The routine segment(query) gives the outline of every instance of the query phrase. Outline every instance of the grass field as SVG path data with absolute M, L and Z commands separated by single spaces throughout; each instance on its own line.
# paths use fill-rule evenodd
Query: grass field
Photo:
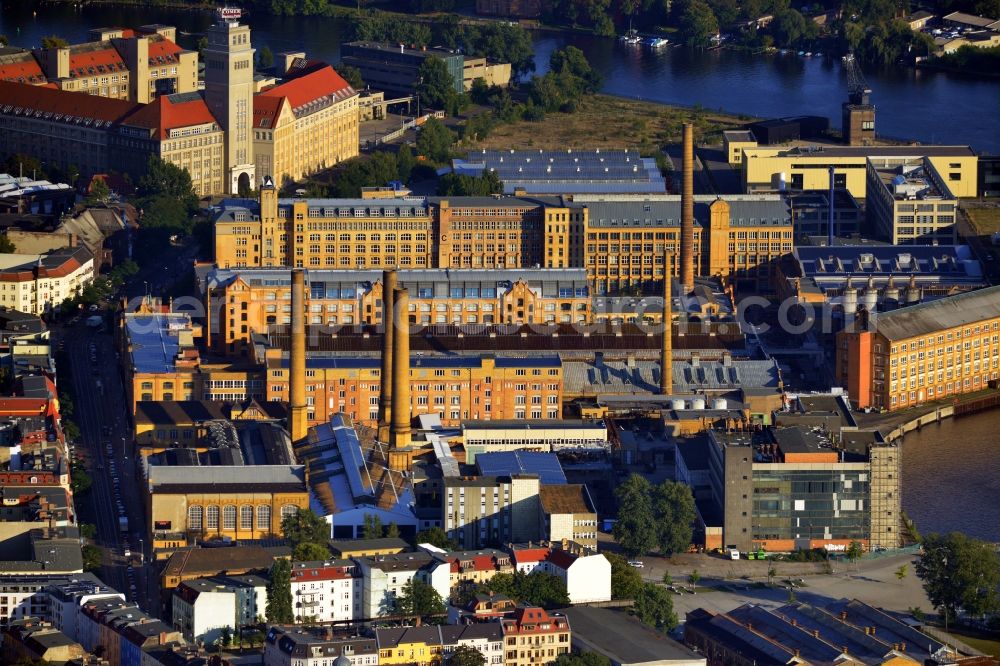
M 1000 207 L 984 208 L 979 208 L 967 207 L 965 209 L 979 236 L 987 236 L 1000 231 Z
M 638 150 L 645 156 L 653 155 L 665 145 L 680 142 L 683 122 L 694 122 L 696 143 L 721 143 L 721 130 L 741 127 L 749 120 L 705 110 L 672 107 L 654 103 L 602 95 L 593 95 L 581 99 L 576 114 L 550 113 L 540 122 L 520 121 L 498 125 L 486 139 L 466 145 L 471 148 L 502 149 L 545 149 L 549 150 L 570 149 L 625 148 Z
M 950 629 L 949 633 L 955 636 L 957 639 L 975 649 L 999 659 L 1000 659 L 1000 640 L 994 637 L 985 634 L 962 630 L 958 631 Z

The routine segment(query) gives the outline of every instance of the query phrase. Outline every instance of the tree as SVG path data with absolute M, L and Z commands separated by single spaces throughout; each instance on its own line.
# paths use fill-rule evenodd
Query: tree
M 442 163 L 449 161 L 451 147 L 454 141 L 454 134 L 436 118 L 429 118 L 421 127 L 416 143 L 417 153 L 433 162 Z
M 719 33 L 718 21 L 709 5 L 703 0 L 688 0 L 681 13 L 678 26 L 678 34 L 683 42 L 690 46 L 704 46 L 708 44 L 713 36 Z
M 897 579 L 902 586 L 903 580 L 908 576 L 908 565 L 904 563 L 897 568 L 894 573 Z
M 314 542 L 302 542 L 294 546 L 292 558 L 296 561 L 324 561 L 330 557 L 330 551 L 325 545 Z
M 138 193 L 140 197 L 150 199 L 167 197 L 175 199 L 181 203 L 189 215 L 197 209 L 197 196 L 194 190 L 190 175 L 187 170 L 165 161 L 155 155 L 150 155 L 147 164 L 146 172 L 140 179 L 138 185 Z
M 41 45 L 43 49 L 58 48 L 66 48 L 69 44 L 67 40 L 59 36 L 53 34 L 53 35 L 44 36 L 41 40 Z
M 700 574 L 697 569 L 694 569 L 689 575 L 688 579 L 691 586 L 692 591 L 695 591 L 697 585 L 701 578 Z
M 78 525 L 81 537 L 85 539 L 93 539 L 96 535 L 96 526 L 93 524 L 85 523 L 81 523 Z
M 582 93 L 595 93 L 600 89 L 601 81 L 601 75 L 592 69 L 583 51 L 573 46 L 568 46 L 555 50 L 550 57 L 550 70 L 562 78 L 572 77 Z
M 291 591 L 291 565 L 289 561 L 283 558 L 277 558 L 271 569 L 269 581 L 266 588 L 267 593 L 266 618 L 268 622 L 276 624 L 288 624 L 294 621 Z
M 692 541 L 693 523 L 696 517 L 695 503 L 690 487 L 680 482 L 665 481 L 654 489 L 652 504 L 653 513 L 656 517 L 657 536 L 660 552 L 665 556 L 687 551 Z
M 439 179 L 438 188 L 438 195 L 445 196 L 487 196 L 503 193 L 503 185 L 496 171 L 484 170 L 481 176 L 472 176 L 449 173 L 445 174 Z
M 310 508 L 299 508 L 295 513 L 285 517 L 281 523 L 282 534 L 294 549 L 299 545 L 305 543 L 324 544 L 330 539 L 330 526 L 325 519 L 317 515 Z
M 923 553 L 917 561 L 915 568 L 916 575 L 923 581 L 924 590 L 934 607 L 953 617 L 960 609 L 973 616 L 982 616 L 1000 609 L 1000 600 L 997 589 L 1000 584 L 1000 559 L 991 544 L 969 537 L 963 533 L 952 532 L 946 535 L 932 534 L 925 537 L 923 543 Z
M 220 631 L 219 643 L 223 646 L 231 646 L 233 639 L 233 629 L 227 625 L 222 627 Z
M 400 532 L 397 523 L 391 521 L 389 525 L 386 529 L 385 536 L 387 538 L 400 538 Z
M 362 528 L 362 538 L 367 539 L 373 539 L 382 538 L 383 532 L 382 523 L 380 517 L 370 514 L 366 514 L 364 520 L 364 524 Z
M 497 574 L 489 581 L 489 588 L 493 591 L 532 605 L 550 608 L 565 606 L 569 604 L 569 600 L 564 581 L 560 578 L 552 574 L 541 572 L 536 572 L 528 574 L 518 571 L 513 574 Z
M 268 45 L 264 45 L 258 54 L 258 68 L 263 70 L 271 68 L 274 64 L 274 55 Z
M 856 564 L 858 559 L 860 559 L 863 554 L 863 545 L 858 541 L 852 541 L 848 546 L 845 553 L 847 557 L 851 562 Z
M 102 551 L 96 546 L 89 544 L 82 546 L 81 551 L 84 570 L 90 572 L 98 570 L 102 565 Z
M 400 148 L 396 156 L 398 180 L 404 184 L 409 182 L 411 174 L 416 162 L 412 149 L 408 143 L 404 143 Z
M 92 486 L 92 479 L 83 469 L 74 465 L 71 474 L 71 488 L 74 494 L 79 495 L 86 494 Z
M 357 91 L 363 90 L 365 86 L 360 69 L 342 62 L 334 65 L 335 71 L 353 88 Z
M 396 614 L 422 617 L 445 613 L 446 609 L 444 602 L 436 590 L 424 581 L 414 577 L 403 586 L 400 594 L 396 597 L 394 609 Z
M 449 551 L 458 550 L 458 544 L 449 538 L 444 530 L 439 527 L 433 527 L 417 533 L 414 539 L 415 544 L 427 543 L 439 548 Z
M 0 46 L 6 46 L 9 44 L 9 40 L 6 35 L 0 34 Z
M 769 566 L 767 573 L 768 583 L 769 586 L 773 584 L 773 580 L 777 573 L 777 569 L 773 566 Z
M 418 71 L 419 82 L 417 88 L 417 92 L 420 97 L 421 104 L 429 108 L 445 110 L 448 115 L 456 115 L 467 103 L 467 98 L 456 86 L 456 80 L 449 71 L 445 62 L 440 58 L 432 56 L 425 59 Z
M 575 654 L 567 652 L 562 654 L 553 662 L 555 666 L 610 666 L 610 660 L 599 653 L 586 651 Z
M 615 490 L 618 503 L 618 518 L 613 529 L 613 536 L 629 557 L 635 557 L 653 549 L 658 541 L 652 503 L 650 499 L 651 487 L 648 480 L 637 474 L 633 474 Z
M 84 202 L 89 205 L 102 204 L 107 202 L 111 195 L 110 189 L 104 179 L 100 178 L 96 178 L 92 180 L 88 194 Z
M 678 620 L 672 605 L 672 596 L 664 587 L 650 583 L 645 583 L 637 596 L 631 612 L 640 622 L 665 632 L 673 630 L 678 625 Z
M 13 242 L 4 234 L 0 234 L 0 254 L 11 254 L 16 253 L 17 249 Z
M 604 553 L 611 565 L 611 591 L 613 599 L 635 599 L 643 585 L 642 577 L 637 569 L 629 565 L 625 558 L 613 553 Z
M 483 654 L 476 648 L 470 645 L 459 645 L 453 650 L 451 655 L 447 661 L 447 666 L 486 666 L 487 662 Z

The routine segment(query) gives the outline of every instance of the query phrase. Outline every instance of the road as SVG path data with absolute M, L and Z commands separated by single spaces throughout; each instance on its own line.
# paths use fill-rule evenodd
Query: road
M 156 576 L 149 565 L 139 566 L 140 549 L 149 552 L 151 544 L 143 543 L 146 537 L 144 509 L 139 490 L 140 480 L 136 473 L 134 449 L 125 412 L 124 391 L 111 335 L 79 324 L 55 329 L 53 333 L 61 342 L 71 365 L 75 419 L 81 431 L 81 443 L 85 448 L 93 483 L 91 491 L 86 499 L 92 503 L 91 511 L 97 531 L 96 541 L 104 550 L 103 580 L 152 614 L 160 615 Z M 128 521 L 128 534 L 120 532 L 118 501 Z M 128 561 L 124 555 L 126 543 L 131 551 L 132 561 Z

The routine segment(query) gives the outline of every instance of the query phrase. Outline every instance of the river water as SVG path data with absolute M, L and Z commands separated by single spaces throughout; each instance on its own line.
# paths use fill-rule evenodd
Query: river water
M 612 39 L 564 33 L 540 32 L 534 34 L 538 72 L 544 71 L 552 51 L 568 43 L 581 48 L 604 78 L 607 93 L 684 105 L 695 105 L 763 117 L 803 114 L 827 115 L 834 127 L 840 126 L 840 106 L 846 97 L 846 78 L 838 60 L 819 57 L 801 58 L 796 55 L 754 55 L 730 50 L 700 51 L 669 47 L 655 54 L 643 48 L 623 47 Z M 877 110 L 877 125 L 880 135 L 934 143 L 967 144 L 982 152 L 1000 154 L 1000 79 L 982 80 L 957 75 L 898 67 L 866 72 Z M 6 34 L 15 45 L 38 46 L 42 36 L 55 33 L 72 41 L 84 40 L 90 27 L 163 22 L 190 33 L 202 33 L 212 20 L 209 13 L 154 8 L 94 6 L 78 9 L 65 5 L 37 9 L 23 0 L 0 0 L 0 34 Z M 339 47 L 346 25 L 338 20 L 256 14 L 248 18 L 256 47 L 267 45 L 276 53 L 287 50 L 306 50 L 311 56 L 335 62 L 339 59 Z M 192 48 L 197 37 L 181 35 L 181 43 Z
M 699 52 L 671 47 L 658 54 L 619 46 L 614 40 L 556 33 L 535 34 L 536 61 L 542 73 L 552 51 L 570 42 L 584 50 L 594 67 L 604 75 L 605 92 L 669 103 L 695 105 L 766 117 L 799 114 L 824 114 L 838 127 L 840 105 L 845 96 L 845 77 L 838 61 L 792 56 L 757 56 L 726 50 Z M 995 411 L 940 423 L 907 436 L 904 443 L 903 506 L 922 532 L 960 530 L 977 537 L 1000 542 L 1000 459 L 996 449 L 999 414 Z M 984 81 L 948 74 L 897 68 L 866 73 L 877 106 L 879 132 L 888 136 L 912 138 L 927 142 L 969 144 L 980 151 L 1000 154 L 1000 80 Z M 84 40 L 90 27 L 168 23 L 185 32 L 178 41 L 191 48 L 212 20 L 209 13 L 152 8 L 93 6 L 79 10 L 68 6 L 46 7 L 34 14 L 30 3 L 13 0 L 0 0 L 0 32 L 17 45 L 36 46 L 44 35 L 57 34 L 73 42 Z M 336 62 L 346 27 L 342 22 L 322 19 L 257 15 L 249 18 L 257 48 L 267 44 L 273 51 L 306 50 L 311 56 Z
M 955 419 L 947 419 L 906 435 L 903 444 L 903 507 L 922 533 L 958 531 L 993 542 L 1000 542 L 1000 435 L 1000 412 L 993 410 Z

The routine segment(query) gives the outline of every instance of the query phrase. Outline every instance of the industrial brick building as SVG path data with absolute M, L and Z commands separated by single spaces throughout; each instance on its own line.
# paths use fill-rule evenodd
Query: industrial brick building
M 858 328 L 838 333 L 836 345 L 836 370 L 838 382 L 847 389 L 852 404 L 857 408 L 900 409 L 931 401 L 981 390 L 1000 378 L 1000 287 L 990 287 L 870 316 L 862 319 Z

